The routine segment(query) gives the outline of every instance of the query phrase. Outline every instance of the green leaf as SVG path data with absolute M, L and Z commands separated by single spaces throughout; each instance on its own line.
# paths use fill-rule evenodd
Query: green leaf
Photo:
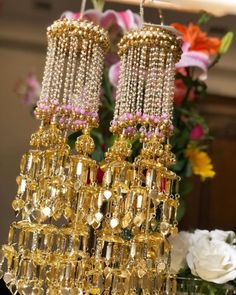
M 180 183 L 180 185 L 179 192 L 181 196 L 183 196 L 191 192 L 193 188 L 193 186 L 192 182 L 188 181 L 185 180 L 187 179 L 183 179 Z
M 226 54 L 229 49 L 231 45 L 234 38 L 234 33 L 232 32 L 227 32 L 224 36 L 221 41 L 221 43 L 219 51 L 220 54 Z
M 95 145 L 100 145 L 100 146 L 104 143 L 102 135 L 98 130 L 94 129 L 91 131 L 91 136 L 92 136 L 95 142 Z
M 186 166 L 186 175 L 185 173 L 186 177 L 188 177 L 192 176 L 192 166 L 190 162 L 188 162 Z
M 184 216 L 185 215 L 186 207 L 186 203 L 184 199 L 182 198 L 180 198 L 180 204 L 177 211 L 177 218 L 178 222 L 180 222 Z
M 93 154 L 92 153 L 92 158 L 98 162 L 102 161 L 104 158 L 104 153 L 101 147 L 102 146 L 96 146 L 96 148 Z
M 199 18 L 198 23 L 199 26 L 206 24 L 212 17 L 210 14 L 205 13 Z
M 177 159 L 176 163 L 177 164 L 173 165 L 172 169 L 176 172 L 177 172 L 182 170 L 186 164 L 187 159 L 183 158 L 179 159 Z
M 75 148 L 75 142 L 77 138 L 77 137 L 81 135 L 81 132 L 79 131 L 77 132 L 75 132 L 69 135 L 68 138 L 68 144 L 72 150 L 73 149 Z

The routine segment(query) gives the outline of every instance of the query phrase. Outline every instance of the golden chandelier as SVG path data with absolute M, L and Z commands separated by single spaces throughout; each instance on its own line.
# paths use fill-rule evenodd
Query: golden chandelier
M 123 37 L 118 46 L 121 64 L 114 116 L 110 129 L 116 136 L 115 142 L 108 150 L 102 163 L 97 164 L 91 157 L 95 147 L 90 131 L 98 126 L 98 115 L 100 88 L 104 56 L 109 46 L 108 34 L 105 30 L 85 20 L 71 20 L 61 19 L 48 28 L 48 46 L 42 90 L 35 113 L 41 124 L 38 131 L 31 136 L 31 149 L 21 159 L 20 174 L 17 178 L 18 189 L 16 197 L 12 204 L 18 218 L 10 227 L 7 245 L 3 245 L 0 266 L 6 265 L 7 269 L 3 277 L 6 284 L 13 294 L 19 293 L 23 295 L 112 294 L 117 295 L 156 294 L 176 294 L 176 279 L 170 272 L 170 256 L 171 248 L 167 238 L 177 232 L 176 213 L 179 201 L 178 187 L 179 177 L 168 168 L 176 161 L 168 141 L 173 131 L 172 120 L 175 64 L 181 57 L 181 43 L 174 33 L 169 27 L 144 24 L 142 28 L 130 32 Z M 72 131 L 82 131 L 76 141 L 74 152 L 67 143 L 67 134 Z M 133 161 L 129 160 L 132 153 L 132 141 L 139 138 L 142 148 L 140 153 Z M 104 173 L 102 186 L 97 184 L 96 177 L 99 166 Z

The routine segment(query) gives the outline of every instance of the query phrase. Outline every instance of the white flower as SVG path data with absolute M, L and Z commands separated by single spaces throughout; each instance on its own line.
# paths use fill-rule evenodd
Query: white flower
M 191 239 L 191 244 L 194 244 L 198 242 L 199 241 L 206 240 L 210 240 L 210 232 L 207 230 L 200 230 L 198 229 L 192 234 Z
M 186 258 L 187 259 L 187 263 L 193 275 L 198 276 L 204 280 L 216 283 L 221 284 L 225 283 L 236 278 L 236 250 L 232 246 L 228 244 L 223 241 L 213 239 L 211 240 L 205 237 L 207 236 L 202 234 L 202 238 L 198 235 L 198 239 L 193 240 Z
M 228 242 L 228 241 L 230 242 L 234 240 L 235 238 L 235 233 L 232 231 L 224 231 L 216 229 L 217 230 L 214 230 L 210 232 L 210 236 L 212 240 L 218 240 Z
M 192 234 L 183 231 L 174 237 L 170 237 L 169 239 L 171 246 L 172 244 L 171 261 L 171 272 L 176 274 L 182 269 L 186 268 L 187 265 L 186 260 L 186 256 L 190 245 L 191 237 Z

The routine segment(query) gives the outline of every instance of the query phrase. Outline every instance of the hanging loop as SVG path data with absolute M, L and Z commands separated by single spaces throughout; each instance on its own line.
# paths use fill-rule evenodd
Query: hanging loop
M 80 13 L 80 19 L 82 19 L 84 15 L 86 4 L 86 0 L 82 0 L 81 4 Z
M 144 21 L 144 4 L 145 0 L 140 0 L 140 12 L 141 24 L 143 27 Z
M 144 8 L 145 0 L 140 0 L 140 11 L 141 23 L 143 26 L 144 20 Z M 163 26 L 164 24 L 164 18 L 162 9 L 159 8 L 158 11 L 158 13 L 160 21 L 160 25 Z M 160 0 L 150 0 L 153 2 L 157 2 Z
M 161 8 L 158 9 L 158 10 L 161 27 L 162 26 L 164 25 L 164 19 L 163 12 Z

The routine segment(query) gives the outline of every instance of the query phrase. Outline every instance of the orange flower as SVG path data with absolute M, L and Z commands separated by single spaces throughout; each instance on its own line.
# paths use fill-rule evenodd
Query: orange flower
M 192 51 L 199 51 L 203 53 L 211 55 L 211 54 L 215 54 L 218 52 L 220 45 L 220 38 L 208 37 L 206 33 L 200 30 L 199 26 L 192 23 L 191 23 L 187 26 L 177 23 L 173 23 L 172 25 L 175 29 L 183 34 L 182 37 L 183 41 L 189 44 L 190 44 L 190 46 L 189 50 Z

